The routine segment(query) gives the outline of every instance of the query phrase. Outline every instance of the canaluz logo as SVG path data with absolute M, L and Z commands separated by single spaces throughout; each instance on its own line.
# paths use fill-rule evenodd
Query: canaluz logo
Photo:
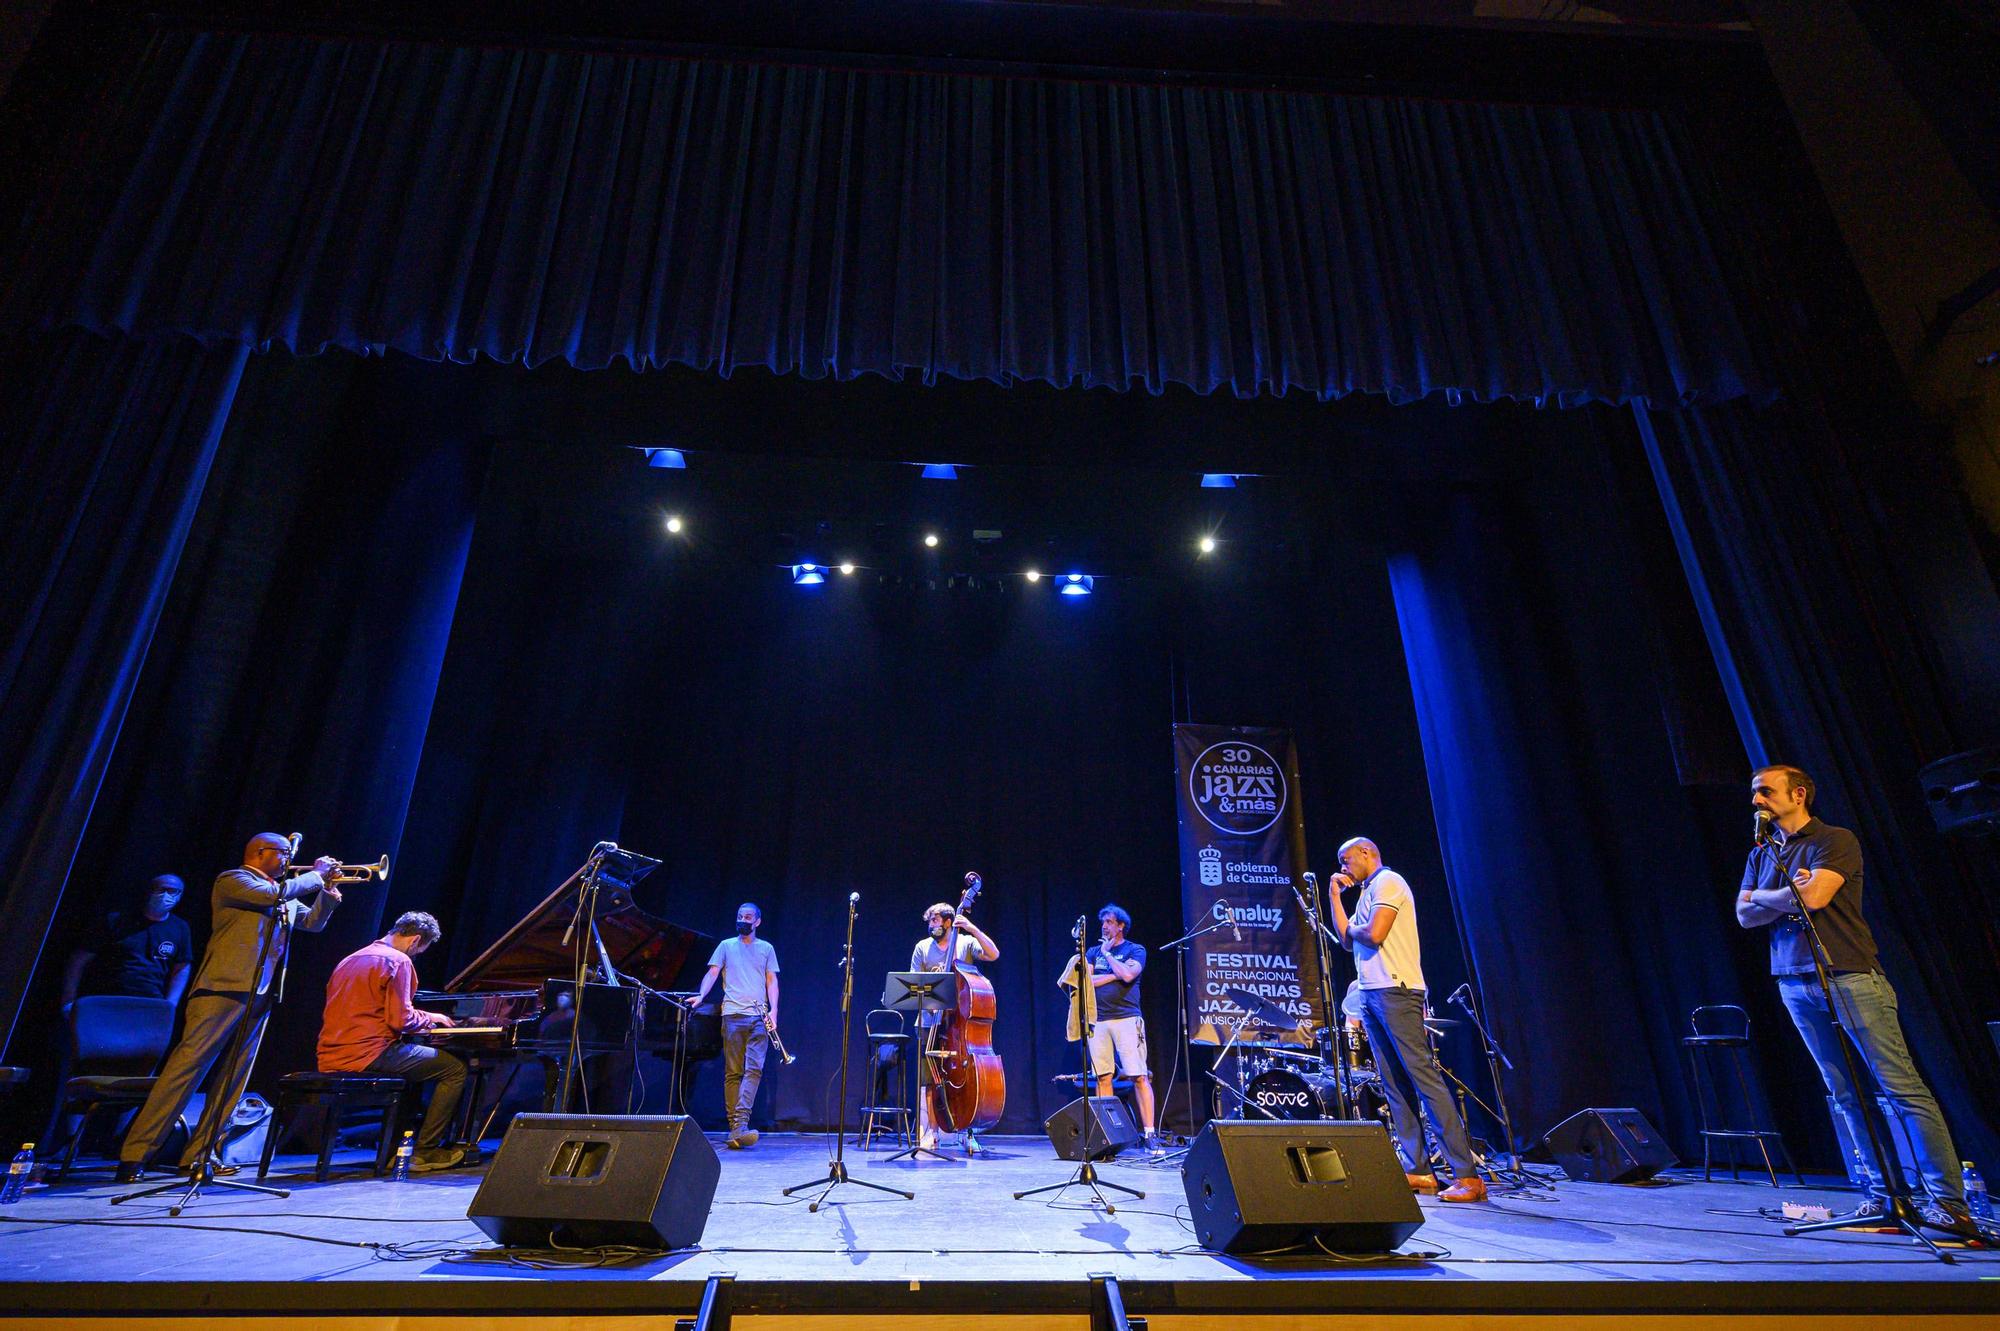
M 1204 819 L 1220 831 L 1233 836 L 1251 836 L 1273 825 L 1283 813 L 1288 793 L 1284 774 L 1278 761 L 1262 748 L 1239 740 L 1210 746 L 1197 757 L 1190 770 L 1189 789 L 1194 806 Z

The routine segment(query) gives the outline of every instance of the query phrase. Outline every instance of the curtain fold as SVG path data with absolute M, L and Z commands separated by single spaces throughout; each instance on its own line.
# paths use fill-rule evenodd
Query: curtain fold
M 1954 844 L 1935 835 L 1914 773 L 1925 762 L 1989 740 L 1994 718 L 1957 715 L 1971 683 L 1937 657 L 1963 648 L 1967 627 L 1984 623 L 1987 643 L 2000 615 L 1991 584 L 1933 571 L 1961 589 L 1953 621 L 1922 618 L 1922 583 L 1897 574 L 1894 544 L 1910 539 L 1898 526 L 1879 527 L 1873 509 L 1891 494 L 1858 483 L 1836 439 L 1794 408 L 1758 410 L 1735 404 L 1696 411 L 1636 412 L 1640 433 L 1719 675 L 1752 761 L 1795 763 L 1816 777 L 1819 816 L 1857 831 L 1866 856 L 1866 910 L 1888 974 L 1900 991 L 1902 1020 L 1921 1067 L 1948 1110 L 1960 1150 L 1979 1157 L 2000 1148 L 2000 1077 L 1984 1022 L 2000 1009 L 2000 869 L 1982 847 Z M 1932 525 L 1950 529 L 1949 514 L 1931 514 Z
M 9 533 L 0 568 L 0 770 L 6 782 L 0 820 L 0 1007 L 7 1040 L 62 892 L 174 577 L 249 351 L 241 346 L 207 350 L 189 340 L 117 341 L 73 331 L 14 339 L 3 349 L 8 382 L 19 389 L 0 404 L 0 455 L 6 459 L 0 492 L 0 527 Z
M 801 67 L 550 51 L 450 48 L 377 41 L 164 32 L 136 76 L 102 161 L 82 163 L 36 208 L 3 306 L 6 325 L 78 324 L 105 332 L 176 333 L 298 350 L 394 348 L 424 358 L 767 369 L 810 376 L 905 375 L 1150 390 L 1343 393 L 1675 404 L 1772 392 L 1744 300 L 1719 256 L 1720 213 L 1670 121 L 1653 112 Z

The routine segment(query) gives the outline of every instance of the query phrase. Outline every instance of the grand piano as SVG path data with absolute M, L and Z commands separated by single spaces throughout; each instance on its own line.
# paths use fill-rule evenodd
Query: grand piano
M 632 1060 L 647 1054 L 673 1059 L 678 1075 L 677 1093 L 683 1103 L 693 1070 L 721 1052 L 719 1006 L 716 1001 L 693 1013 L 672 998 L 696 987 L 717 939 L 659 918 L 636 906 L 631 889 L 660 862 L 602 842 L 588 861 L 441 989 L 416 992 L 416 1007 L 450 1016 L 454 1024 L 425 1033 L 428 1042 L 468 1059 L 476 1075 L 465 1101 L 465 1125 L 470 1126 L 486 1074 L 505 1066 L 509 1083 L 530 1062 L 540 1062 L 544 1076 L 543 1111 L 566 1112 L 575 1088 L 592 1083 L 593 1061 L 624 1060 L 611 1065 L 630 1078 Z M 601 1076 L 594 1098 L 599 1112 L 614 1112 L 625 1103 L 625 1087 L 603 1085 Z

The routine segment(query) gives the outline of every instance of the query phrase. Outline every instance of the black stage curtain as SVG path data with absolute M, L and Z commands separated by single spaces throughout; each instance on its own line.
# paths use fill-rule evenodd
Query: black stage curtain
M 13 339 L 0 353 L 10 391 L 0 404 L 0 528 L 8 533 L 0 564 L 0 765 L 6 797 L 0 808 L 0 878 L 9 885 L 0 914 L 0 1033 L 9 1036 L 49 929 L 168 595 L 248 354 L 240 345 L 207 351 L 191 340 L 113 341 L 74 331 Z
M 635 56 L 165 32 L 122 101 L 102 162 L 83 161 L 37 209 L 4 318 L 133 332 L 167 330 L 299 350 L 393 348 L 427 358 L 774 369 L 814 377 L 869 373 L 1149 389 L 1315 392 L 1683 403 L 1772 390 L 1723 260 L 1725 226 L 1674 125 L 1659 113 L 673 60 Z

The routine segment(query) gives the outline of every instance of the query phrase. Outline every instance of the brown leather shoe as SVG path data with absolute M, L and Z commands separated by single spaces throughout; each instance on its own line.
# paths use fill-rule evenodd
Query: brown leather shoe
M 1455 1179 L 1451 1186 L 1439 1193 L 1439 1201 L 1447 1203 L 1467 1203 L 1484 1201 L 1487 1197 L 1487 1187 L 1484 1181 L 1476 1175 L 1469 1175 Z
M 1414 1192 L 1426 1194 L 1438 1192 L 1439 1184 L 1435 1174 L 1426 1174 L 1406 1173 L 1406 1180 Z

